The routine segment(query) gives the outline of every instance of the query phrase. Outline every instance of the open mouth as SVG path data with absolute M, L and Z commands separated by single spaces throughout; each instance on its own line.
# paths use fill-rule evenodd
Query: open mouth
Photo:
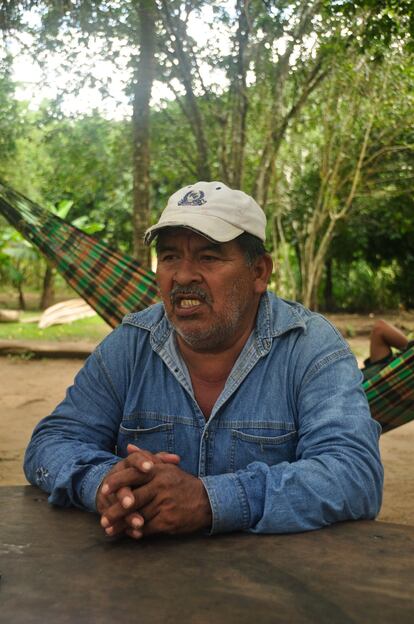
M 189 308 L 194 307 L 200 305 L 201 302 L 199 300 L 195 299 L 183 299 L 178 303 L 180 303 L 180 307 L 185 308 Z
M 179 309 L 186 310 L 190 310 L 198 307 L 203 303 L 200 299 L 196 298 L 188 298 L 181 297 L 183 298 L 177 298 L 176 303 L 176 304 Z
M 172 305 L 175 309 L 176 313 L 183 316 L 187 316 L 197 312 L 205 303 L 208 303 L 208 296 L 204 293 L 188 289 L 187 293 L 183 288 L 180 292 L 177 288 L 176 292 L 173 291 L 170 296 Z
M 209 294 L 200 289 L 187 287 L 176 287 L 170 292 L 170 301 L 175 310 L 176 314 L 184 317 L 187 316 L 191 316 L 201 310 L 203 304 L 211 304 Z

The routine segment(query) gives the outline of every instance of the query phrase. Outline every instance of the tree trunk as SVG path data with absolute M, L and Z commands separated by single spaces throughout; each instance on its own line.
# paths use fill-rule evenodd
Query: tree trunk
M 325 310 L 329 312 L 335 311 L 336 307 L 335 299 L 333 293 L 333 280 L 332 271 L 333 261 L 331 257 L 326 260 L 325 267 L 326 270 L 325 279 L 324 298 Z
M 247 65 L 246 58 L 246 51 L 249 35 L 249 24 L 247 12 L 248 8 L 248 3 L 243 0 L 238 0 L 236 6 L 239 15 L 236 39 L 237 56 L 234 63 L 234 70 L 233 82 L 231 88 L 233 99 L 231 148 L 230 163 L 230 184 L 236 188 L 242 188 L 243 184 L 243 170 L 246 139 L 246 119 L 248 107 L 246 80 Z
M 133 115 L 132 119 L 133 127 L 133 235 L 134 255 L 143 266 L 150 267 L 150 250 L 144 245 L 143 238 L 145 231 L 149 226 L 151 217 L 150 208 L 150 101 L 155 69 L 155 6 L 153 0 L 140 0 L 135 4 L 139 19 L 139 32 L 140 54 L 134 77 L 133 104 Z
M 41 297 L 40 302 L 40 309 L 44 310 L 54 304 L 54 295 L 55 297 L 54 286 L 55 276 L 53 268 L 47 263 L 43 279 L 43 284 Z
M 26 309 L 26 305 L 23 290 L 22 284 L 20 282 L 17 287 L 18 292 L 19 304 L 19 309 L 25 311 Z

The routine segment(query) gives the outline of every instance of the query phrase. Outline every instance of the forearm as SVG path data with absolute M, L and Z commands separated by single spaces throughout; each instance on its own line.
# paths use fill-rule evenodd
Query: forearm
M 121 416 L 122 398 L 122 388 L 116 387 L 108 371 L 108 357 L 106 365 L 99 346 L 75 378 L 74 385 L 69 388 L 64 399 L 56 408 L 53 413 L 38 424 L 34 431 L 25 455 L 24 470 L 28 480 L 50 494 L 49 502 L 62 506 L 72 505 L 90 510 L 95 510 L 96 491 L 104 476 L 119 459 L 114 451 Z
M 381 504 L 382 480 L 382 470 L 380 464 L 372 465 L 355 461 L 355 457 L 323 455 L 316 458 L 270 466 L 258 461 L 235 473 L 202 478 L 210 500 L 213 518 L 212 525 L 212 533 L 240 530 L 245 530 L 257 533 L 285 533 L 312 530 L 336 522 L 349 519 L 372 518 L 376 516 Z
M 67 437 L 58 427 L 54 432 L 50 422 L 51 418 L 45 420 L 36 430 L 26 451 L 24 463 L 24 472 L 29 482 L 36 485 L 49 494 L 49 503 L 61 506 L 76 506 L 91 511 L 95 511 L 96 492 L 104 476 L 119 459 L 114 453 L 103 450 L 99 450 L 96 444 L 78 441 Z

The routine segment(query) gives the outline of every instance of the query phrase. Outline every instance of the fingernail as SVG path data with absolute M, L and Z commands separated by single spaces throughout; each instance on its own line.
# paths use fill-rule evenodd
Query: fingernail
M 110 528 L 106 528 L 105 531 L 107 535 L 111 535 L 112 534 L 114 530 L 113 527 L 108 527 Z
M 110 524 L 107 518 L 103 517 L 101 519 L 101 525 L 104 529 L 105 528 L 109 527 Z
M 122 503 L 123 507 L 127 508 L 133 505 L 134 501 L 134 499 L 128 496 L 122 499 Z
M 149 461 L 144 461 L 142 464 L 142 469 L 146 471 L 148 471 L 152 469 L 153 465 L 153 463 Z
M 143 525 L 143 521 L 142 520 L 138 518 L 134 518 L 132 521 L 132 523 L 133 527 L 138 528 L 139 528 Z
M 108 484 L 105 484 L 103 485 L 101 490 L 103 494 L 107 494 L 108 493 L 110 489 Z

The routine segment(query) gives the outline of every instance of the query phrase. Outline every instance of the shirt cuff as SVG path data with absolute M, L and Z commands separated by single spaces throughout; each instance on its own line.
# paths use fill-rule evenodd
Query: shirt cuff
M 96 498 L 97 492 L 105 476 L 120 459 L 117 456 L 113 461 L 109 461 L 92 467 L 87 474 L 83 481 L 80 494 L 83 506 L 89 511 L 96 512 Z
M 250 524 L 250 509 L 245 490 L 240 480 L 237 475 L 233 473 L 213 476 L 205 476 L 200 478 L 203 483 L 210 501 L 212 513 L 212 525 L 210 534 L 229 532 L 248 529 Z

